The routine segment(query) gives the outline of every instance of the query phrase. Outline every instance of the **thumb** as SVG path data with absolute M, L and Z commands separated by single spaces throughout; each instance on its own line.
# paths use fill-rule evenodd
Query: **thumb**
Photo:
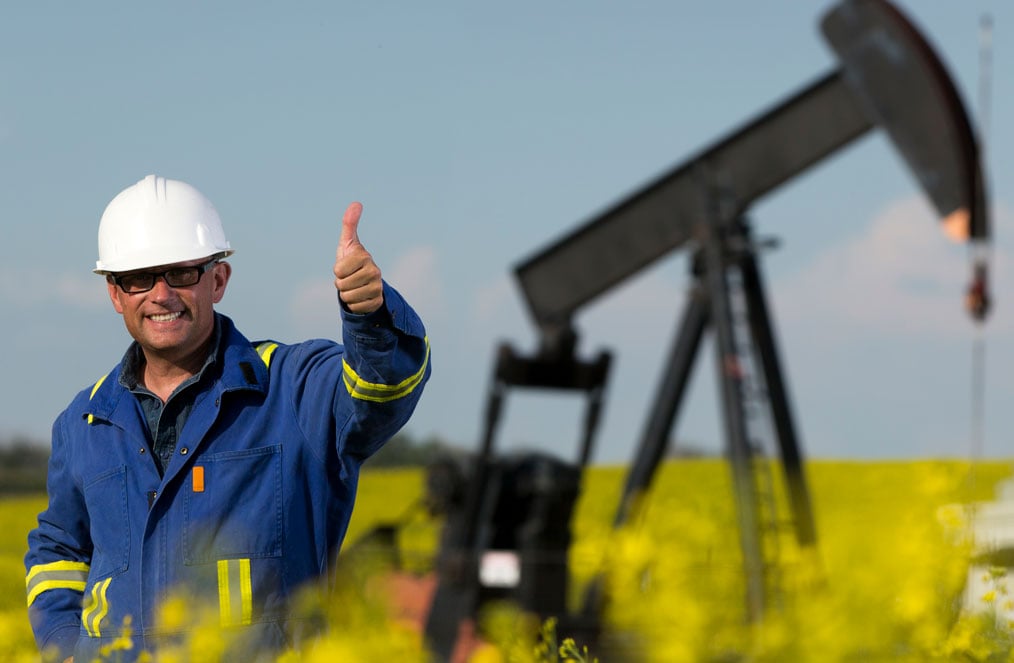
M 342 227 L 338 247 L 338 258 L 346 255 L 353 250 L 362 246 L 358 237 L 358 226 L 362 211 L 362 205 L 358 202 L 353 202 L 346 208 L 342 221 Z

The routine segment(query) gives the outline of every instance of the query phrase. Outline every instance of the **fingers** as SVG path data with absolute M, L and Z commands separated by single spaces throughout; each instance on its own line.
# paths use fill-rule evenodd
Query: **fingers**
M 378 309 L 383 303 L 383 288 L 381 272 L 379 268 L 365 250 L 362 254 L 355 254 L 339 260 L 335 267 L 335 284 L 341 299 L 349 310 L 355 313 L 369 313 Z
M 348 206 L 343 216 L 341 232 L 336 253 L 336 259 L 334 267 L 335 285 L 342 301 L 350 311 L 361 314 L 373 312 L 383 305 L 383 287 L 381 271 L 374 261 L 371 255 L 361 243 L 358 236 L 358 226 L 362 212 L 362 204 L 355 202 Z

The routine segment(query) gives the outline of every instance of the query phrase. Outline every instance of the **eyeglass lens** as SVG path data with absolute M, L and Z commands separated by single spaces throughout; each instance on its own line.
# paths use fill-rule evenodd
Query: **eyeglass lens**
M 214 262 L 210 262 L 203 265 L 172 268 L 163 272 L 142 272 L 120 275 L 116 277 L 116 281 L 125 292 L 136 293 L 147 291 L 153 288 L 158 277 L 162 276 L 170 287 L 185 287 L 194 285 L 199 282 L 201 277 Z

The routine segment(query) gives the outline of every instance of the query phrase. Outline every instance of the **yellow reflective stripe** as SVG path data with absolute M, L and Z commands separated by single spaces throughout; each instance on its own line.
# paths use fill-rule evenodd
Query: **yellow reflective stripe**
M 228 566 L 228 560 L 218 560 L 217 567 L 219 597 L 220 611 L 220 621 L 223 626 L 230 624 L 231 610 L 231 605 L 229 589 Z
M 68 589 L 76 591 L 83 592 L 86 585 L 86 580 L 51 580 L 47 581 L 42 581 L 34 585 L 27 595 L 27 606 L 31 607 L 37 597 L 46 591 L 54 589 Z
M 107 591 L 112 579 L 108 578 L 101 583 L 100 599 L 101 609 L 96 613 L 93 625 L 93 629 L 96 636 L 101 636 L 100 625 L 109 612 L 109 605 L 107 597 Z
M 278 343 L 269 342 L 265 342 L 260 344 L 256 347 L 256 351 L 261 358 L 265 365 L 269 367 L 272 354 L 278 346 Z
M 89 564 L 82 562 L 63 560 L 42 564 L 32 566 L 26 578 L 26 585 L 30 584 L 35 577 L 40 574 L 52 571 L 82 571 L 86 573 L 90 570 Z
M 392 385 L 377 383 L 372 383 L 362 379 L 343 358 L 343 377 L 347 389 L 353 398 L 374 402 L 387 402 L 399 399 L 411 394 L 422 381 L 430 357 L 430 347 L 427 336 L 424 340 L 426 344 L 426 355 L 419 370 L 415 373 L 398 384 Z
M 250 559 L 239 559 L 239 563 L 241 610 L 241 623 L 248 626 L 252 621 L 252 590 L 250 566 Z
M 252 590 L 250 566 L 250 559 L 237 559 L 233 560 L 217 560 L 217 567 L 220 616 L 221 626 L 231 626 L 248 625 L 252 623 Z
M 82 612 L 82 623 L 89 636 L 94 637 L 101 637 L 101 632 L 100 626 L 103 619 L 107 616 L 109 609 L 107 598 L 107 590 L 111 582 L 111 578 L 107 578 L 93 586 L 90 596 Z
M 84 605 L 81 618 L 83 627 L 89 635 L 94 635 L 91 630 L 90 625 L 90 620 L 92 615 L 98 608 L 98 595 L 100 583 L 96 583 L 93 587 L 89 596 Z
M 100 387 L 108 376 L 108 373 L 98 380 L 93 387 L 90 394 L 89 399 L 90 401 L 94 397 Z M 87 422 L 89 424 L 94 424 L 94 415 L 88 413 Z
M 93 387 L 88 400 L 91 400 L 97 392 L 100 387 L 108 376 L 108 372 L 107 374 L 101 377 L 96 383 Z
M 44 592 L 53 589 L 69 589 L 83 593 L 90 565 L 81 562 L 61 561 L 32 566 L 26 578 L 27 605 L 30 607 L 38 596 Z

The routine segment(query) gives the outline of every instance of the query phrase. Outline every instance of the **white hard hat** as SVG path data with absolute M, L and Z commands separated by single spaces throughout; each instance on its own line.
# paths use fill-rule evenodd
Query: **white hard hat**
M 194 187 L 185 182 L 149 175 L 142 180 L 122 191 L 108 205 L 102 215 L 98 233 L 98 258 L 94 273 L 105 274 L 171 264 L 218 255 L 224 257 L 233 253 L 224 233 L 219 215 L 210 201 Z

